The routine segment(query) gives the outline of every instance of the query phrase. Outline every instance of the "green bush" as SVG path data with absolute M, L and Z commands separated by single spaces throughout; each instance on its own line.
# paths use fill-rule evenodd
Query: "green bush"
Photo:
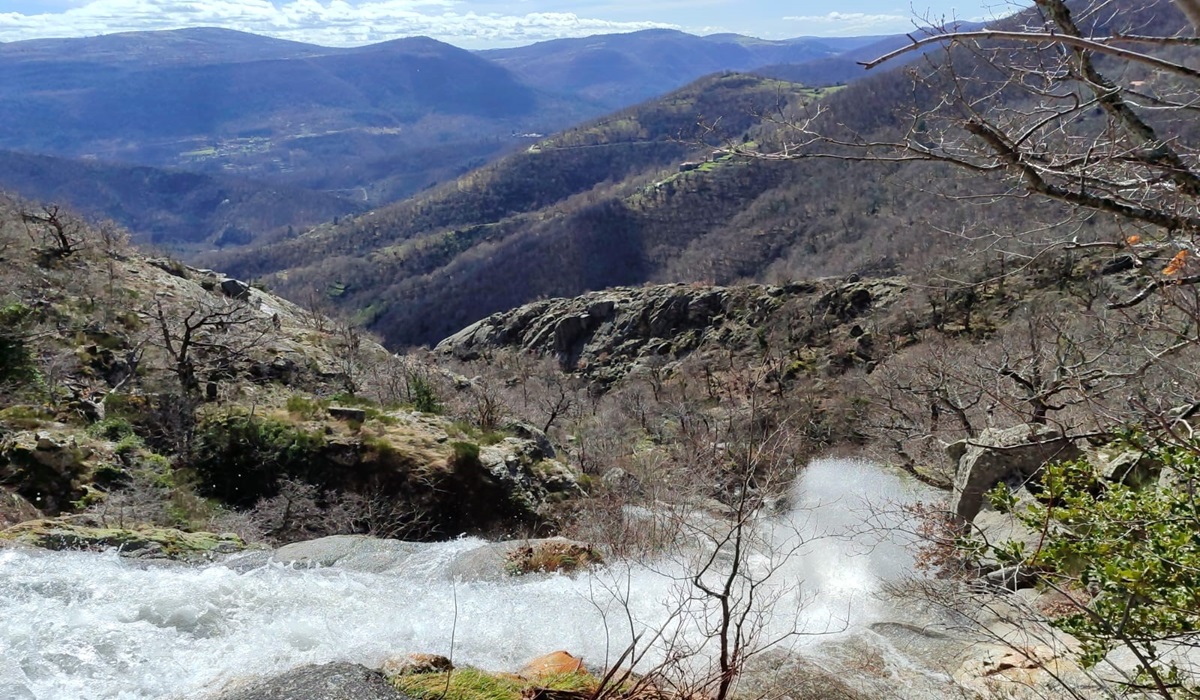
M 28 307 L 18 302 L 0 308 L 0 384 L 9 383 L 24 384 L 34 381 L 37 377 L 36 367 L 31 349 L 28 345 L 26 335 L 33 320 L 33 311 Z
M 315 399 L 300 395 L 293 395 L 288 397 L 286 404 L 286 408 L 288 412 L 299 417 L 309 420 L 315 419 L 323 415 L 326 409 L 326 403 Z
M 120 416 L 106 418 L 88 427 L 87 432 L 91 435 L 98 438 L 111 441 L 119 441 L 135 435 L 134 427 L 128 419 Z
M 1086 459 L 1045 466 L 1041 475 L 1037 499 L 1019 500 L 1004 487 L 988 493 L 993 506 L 1012 515 L 1041 536 L 1034 551 L 1020 541 L 984 542 L 971 538 L 959 544 L 972 557 L 988 556 L 1038 574 L 1043 584 L 1063 592 L 1069 602 L 1068 612 L 1053 619 L 1052 623 L 1081 641 L 1079 660 L 1086 668 L 1097 665 L 1113 650 L 1123 647 L 1139 660 L 1139 681 L 1151 689 L 1181 684 L 1194 691 L 1194 681 L 1185 681 L 1162 653 L 1176 641 L 1194 636 L 1200 629 L 1200 513 L 1200 445 L 1144 448 L 1146 457 L 1163 466 L 1163 477 L 1140 487 L 1105 480 Z
M 408 387 L 413 406 L 417 411 L 434 414 L 439 414 L 443 411 L 443 407 L 437 396 L 432 384 L 417 374 L 410 374 L 408 378 Z
M 453 452 L 451 460 L 451 465 L 457 470 L 461 468 L 480 467 L 480 446 L 474 443 L 461 441 L 456 441 L 451 444 Z
M 205 419 L 197 428 L 189 461 L 199 479 L 200 493 L 237 507 L 249 507 L 261 498 L 275 495 L 279 480 L 291 477 L 302 479 L 317 472 L 324 462 L 321 453 L 326 443 L 323 435 L 306 431 L 299 427 L 279 420 L 239 413 Z

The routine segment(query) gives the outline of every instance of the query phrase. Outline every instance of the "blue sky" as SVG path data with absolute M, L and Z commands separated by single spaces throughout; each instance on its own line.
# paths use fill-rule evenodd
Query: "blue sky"
M 752 0 L 587 0 L 569 3 L 549 0 L 0 0 L 0 41 L 196 26 L 217 26 L 326 45 L 356 45 L 406 36 L 425 35 L 468 48 L 517 45 L 555 38 L 668 26 L 695 33 L 734 32 L 767 38 L 782 38 L 805 35 L 838 36 L 894 33 L 910 30 L 925 17 L 977 20 L 1008 14 L 1017 6 L 995 0 L 799 0 L 791 2 L 756 2 Z

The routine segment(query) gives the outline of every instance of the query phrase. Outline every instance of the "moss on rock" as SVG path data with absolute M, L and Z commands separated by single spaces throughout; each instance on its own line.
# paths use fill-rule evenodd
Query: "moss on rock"
M 97 551 L 116 548 L 121 554 L 137 558 L 187 560 L 207 560 L 219 555 L 240 551 L 246 548 L 246 543 L 236 535 L 205 532 L 184 532 L 176 529 L 144 527 L 130 528 L 116 528 L 98 527 L 64 519 L 43 519 L 24 522 L 0 531 L 0 540 L 4 540 L 52 550 L 88 550 Z

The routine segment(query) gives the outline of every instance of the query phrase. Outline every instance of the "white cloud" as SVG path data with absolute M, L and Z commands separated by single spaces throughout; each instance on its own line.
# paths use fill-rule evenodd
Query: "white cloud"
M 562 12 L 534 12 L 521 15 L 460 11 L 456 0 L 369 0 L 355 4 L 342 0 L 205 0 L 93 0 L 59 12 L 35 14 L 0 13 L 0 41 L 53 37 L 84 36 L 118 32 L 205 26 L 219 27 L 332 46 L 358 45 L 407 36 L 426 35 L 462 46 L 476 46 L 525 43 L 547 39 L 677 26 L 655 22 L 617 22 Z
M 890 14 L 846 13 L 834 11 L 824 15 L 791 16 L 783 17 L 784 20 L 802 23 L 806 34 L 839 35 L 849 36 L 867 34 L 900 32 L 913 29 L 913 15 Z

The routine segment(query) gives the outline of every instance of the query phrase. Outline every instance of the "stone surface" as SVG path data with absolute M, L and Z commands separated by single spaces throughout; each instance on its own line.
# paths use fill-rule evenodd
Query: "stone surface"
M 555 501 L 565 498 L 583 496 L 584 492 L 579 483 L 580 474 L 577 469 L 557 460 L 548 458 L 537 440 L 510 437 L 502 440 L 498 444 L 480 447 L 479 460 L 483 468 L 506 494 L 510 505 L 518 513 L 533 518 L 542 516 L 546 508 Z
M 27 521 L 0 531 L 0 539 L 53 550 L 94 550 L 117 549 L 122 556 L 140 559 L 165 559 L 202 562 L 245 549 L 246 543 L 235 535 L 203 532 L 184 532 L 169 528 L 112 528 L 98 526 L 85 516 L 73 516 L 64 518 Z
M 1143 451 L 1131 448 L 1124 449 L 1104 448 L 1089 454 L 1089 460 L 1095 467 L 1099 475 L 1107 481 L 1122 483 L 1134 487 L 1147 485 L 1156 482 L 1163 470 L 1162 464 L 1151 458 Z
M 20 494 L 0 491 L 0 530 L 21 522 L 42 518 L 42 513 Z
M 413 653 L 388 658 L 382 663 L 380 671 L 389 677 L 428 673 L 445 672 L 453 670 L 454 666 L 450 659 L 441 655 L 422 653 Z
M 331 406 L 328 410 L 329 415 L 335 419 L 361 423 L 365 421 L 367 417 L 367 413 L 364 409 L 358 408 Z
M 410 700 L 394 688 L 381 673 L 356 664 L 344 663 L 331 663 L 300 667 L 274 677 L 250 683 L 242 688 L 225 692 L 217 700 Z
M 639 479 L 625 470 L 618 467 L 614 467 L 605 472 L 601 479 L 601 484 L 605 490 L 612 491 L 619 493 L 628 493 L 637 494 L 642 492 L 642 487 Z
M 225 279 L 220 282 L 220 289 L 224 295 L 234 299 L 245 300 L 249 298 L 250 294 L 250 286 L 243 282 L 235 279 Z
M 70 509 L 72 502 L 86 495 L 86 478 L 92 467 L 88 461 L 92 454 L 91 448 L 79 444 L 74 436 L 62 436 L 43 431 L 33 432 L 20 432 L 0 440 L 0 481 L 41 511 L 51 515 Z
M 1056 430 L 1047 426 L 1020 425 L 1009 429 L 988 429 L 975 439 L 954 443 L 946 448 L 950 456 L 960 455 L 949 508 L 966 521 L 973 520 L 985 504 L 985 493 L 1003 481 L 1015 490 L 1028 482 L 1049 460 L 1067 460 L 1077 458 L 1082 452 Z
M 769 318 L 792 300 L 802 300 L 810 309 L 809 317 L 846 323 L 873 308 L 886 306 L 899 299 L 907 286 L 900 278 L 846 282 L 835 280 L 780 286 L 721 287 L 677 284 L 634 288 L 615 288 L 574 298 L 539 301 L 508 312 L 498 313 L 467 327 L 438 344 L 436 351 L 463 360 L 476 360 L 499 348 L 518 349 L 556 358 L 563 369 L 577 370 L 603 386 L 637 370 L 655 372 L 705 346 L 728 351 L 731 345 L 749 347 L 755 343 L 755 331 L 767 324 Z M 860 345 L 869 346 L 871 338 L 860 330 Z
M 535 658 L 523 666 L 517 675 L 525 679 L 535 681 L 545 677 L 569 673 L 588 673 L 582 659 L 573 655 L 566 651 L 560 650 Z
M 423 549 L 422 544 L 389 539 L 380 539 L 362 535 L 337 535 L 286 545 L 276 550 L 272 556 L 272 561 L 306 567 L 325 567 L 338 566 L 349 569 L 377 573 L 395 570 L 401 567 L 410 557 Z

